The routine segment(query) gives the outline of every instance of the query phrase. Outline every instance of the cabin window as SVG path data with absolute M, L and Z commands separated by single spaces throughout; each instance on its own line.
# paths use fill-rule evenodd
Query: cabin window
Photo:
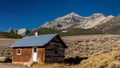
M 16 53 L 17 55 L 21 55 L 21 49 L 19 48 L 20 49 L 16 49 Z

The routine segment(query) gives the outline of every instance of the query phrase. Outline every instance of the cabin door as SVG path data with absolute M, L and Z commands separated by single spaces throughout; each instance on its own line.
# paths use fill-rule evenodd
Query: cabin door
M 33 48 L 32 52 L 33 50 L 32 54 L 33 52 L 32 57 L 33 62 L 37 62 L 37 47 L 33 47 Z

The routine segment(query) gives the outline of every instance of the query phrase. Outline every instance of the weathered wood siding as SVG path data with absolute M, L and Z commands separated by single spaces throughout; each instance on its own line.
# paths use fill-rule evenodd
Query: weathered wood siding
M 38 63 L 44 63 L 44 58 L 45 52 L 45 48 L 42 48 L 38 47 L 37 50 L 37 57 Z
M 18 63 L 27 62 L 31 60 L 32 56 L 32 48 L 21 48 L 21 55 L 17 55 L 16 53 L 16 49 L 18 48 L 13 48 L 12 51 L 12 63 Z
M 57 37 L 55 38 L 49 43 L 45 49 L 45 63 L 57 63 L 55 62 L 59 63 L 64 61 L 64 54 L 65 50 L 62 44 L 61 43 L 61 42 Z

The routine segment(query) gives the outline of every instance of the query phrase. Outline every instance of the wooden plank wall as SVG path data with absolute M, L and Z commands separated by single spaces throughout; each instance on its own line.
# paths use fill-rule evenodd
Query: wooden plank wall
M 26 62 L 30 61 L 32 57 L 31 58 L 32 54 L 32 48 L 21 48 L 22 52 L 21 51 L 21 55 L 17 55 L 16 53 L 16 49 L 18 48 L 13 48 L 12 51 L 12 60 L 13 64 L 15 62 Z
M 56 37 L 57 38 L 55 38 L 50 42 L 49 43 L 45 49 L 45 63 L 59 63 L 64 61 L 65 49 L 62 44 L 60 40 Z M 55 52 L 56 50 L 57 52 L 58 53 Z
M 38 47 L 37 50 L 37 57 L 38 63 L 44 63 L 44 58 L 45 52 L 45 48 L 42 48 Z

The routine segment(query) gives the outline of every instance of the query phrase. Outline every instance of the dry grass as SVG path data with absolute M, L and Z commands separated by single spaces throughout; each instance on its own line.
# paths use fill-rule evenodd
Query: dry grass
M 112 61 L 108 66 L 108 68 L 120 68 L 120 61 Z
M 74 68 L 120 68 L 120 35 L 83 35 L 81 36 L 71 36 L 63 37 L 63 38 L 65 42 L 68 46 L 68 49 L 66 51 L 66 58 L 78 56 L 81 57 L 88 57 L 88 59 L 86 60 L 81 61 L 81 63 L 77 65 L 71 66 Z
M 5 63 L 0 63 L 0 68 L 28 68 L 28 67 L 18 64 Z
M 62 64 L 35 64 L 30 68 L 120 68 L 120 35 L 83 35 L 79 36 L 70 36 L 64 37 L 62 38 L 68 46 L 68 48 L 65 53 L 65 57 L 68 58 L 72 57 L 73 58 L 77 56 L 80 57 L 88 57 L 88 59 L 86 60 L 84 60 L 79 63 L 74 65 Z
M 67 64 L 60 64 L 54 63 L 56 64 L 35 64 L 30 68 L 70 68 L 72 67 Z
M 83 35 L 79 36 L 70 36 L 64 37 L 62 38 L 68 46 L 68 48 L 65 53 L 66 53 L 66 58 L 71 57 L 77 57 L 75 56 L 83 57 L 87 57 L 95 53 L 98 53 L 100 51 L 111 51 L 113 47 L 114 48 L 118 48 L 116 49 L 120 50 L 120 35 Z
M 87 67 L 92 68 L 104 68 L 108 66 L 111 62 L 115 60 L 115 57 L 117 53 L 115 52 L 105 53 L 102 52 L 94 54 L 91 56 L 86 60 L 83 60 L 80 65 L 82 68 L 89 68 Z

